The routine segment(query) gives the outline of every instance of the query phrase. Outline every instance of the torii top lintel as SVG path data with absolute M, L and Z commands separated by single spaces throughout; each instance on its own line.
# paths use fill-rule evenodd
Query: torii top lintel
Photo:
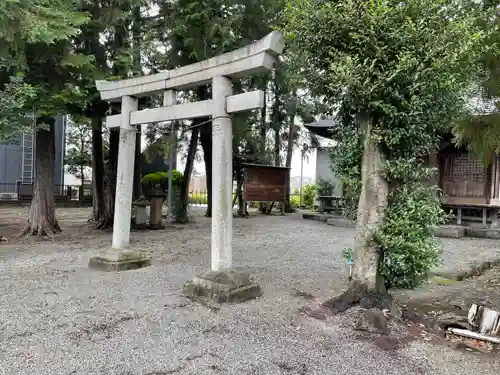
M 101 95 L 101 100 L 114 101 L 120 101 L 123 96 L 132 96 L 136 97 L 147 96 L 170 89 L 187 89 L 210 83 L 213 77 L 220 75 L 232 78 L 238 78 L 272 69 L 277 56 L 283 52 L 284 46 L 284 37 L 279 31 L 273 31 L 262 39 L 244 47 L 203 61 L 176 69 L 149 75 L 125 79 L 118 81 L 110 81 L 100 80 L 96 81 L 96 86 Z

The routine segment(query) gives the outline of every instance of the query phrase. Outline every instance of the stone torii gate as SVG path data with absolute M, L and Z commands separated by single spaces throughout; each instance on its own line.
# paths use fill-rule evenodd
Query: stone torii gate
M 89 266 L 110 270 L 120 270 L 143 267 L 150 264 L 151 257 L 129 250 L 135 147 L 137 125 L 212 116 L 212 135 L 214 152 L 212 158 L 212 206 L 211 271 L 186 284 L 184 290 L 186 294 L 210 296 L 220 301 L 242 299 L 247 295 L 260 294 L 260 288 L 250 283 L 248 275 L 240 275 L 232 271 L 232 122 L 229 114 L 258 108 L 264 106 L 264 92 L 259 90 L 233 95 L 231 80 L 270 70 L 284 47 L 284 39 L 281 33 L 274 31 L 259 41 L 234 51 L 197 63 L 176 69 L 155 74 L 116 81 L 95 81 L 102 100 L 121 103 L 121 114 L 108 116 L 106 122 L 107 128 L 119 128 L 120 135 L 112 247 L 105 256 L 92 258 Z M 212 99 L 178 105 L 176 101 L 176 90 L 185 90 L 212 83 Z M 138 98 L 163 92 L 164 100 L 163 107 L 138 110 Z

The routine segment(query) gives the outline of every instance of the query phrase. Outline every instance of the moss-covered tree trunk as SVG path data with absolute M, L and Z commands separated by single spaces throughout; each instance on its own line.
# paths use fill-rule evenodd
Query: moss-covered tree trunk
M 385 213 L 388 203 L 389 187 L 383 172 L 385 158 L 378 142 L 372 132 L 372 123 L 366 120 L 363 124 L 363 152 L 361 170 L 361 178 L 362 186 L 358 206 L 356 233 L 354 244 L 354 261 L 352 279 L 346 292 L 325 302 L 324 306 L 331 308 L 335 312 L 341 312 L 358 303 L 365 308 L 377 307 L 382 308 L 390 307 L 388 298 L 383 279 L 379 272 L 379 265 L 382 257 L 379 249 L 373 240 L 373 233 L 384 223 Z
M 363 153 L 361 169 L 361 179 L 362 187 L 358 205 L 357 222 L 357 231 L 354 242 L 354 262 L 351 288 L 364 289 L 381 293 L 385 293 L 384 282 L 378 271 L 381 255 L 378 247 L 372 240 L 373 233 L 383 224 L 388 203 L 389 186 L 383 176 L 384 156 L 377 142 L 373 137 L 371 123 L 366 122 L 363 143 Z
M 36 235 L 41 236 L 52 235 L 60 232 L 61 230 L 56 219 L 54 189 L 53 181 L 54 171 L 55 145 L 55 118 L 51 117 L 44 117 L 37 120 L 47 128 L 38 130 L 35 137 L 35 181 L 33 189 L 33 196 L 28 216 L 28 223 L 21 235 Z

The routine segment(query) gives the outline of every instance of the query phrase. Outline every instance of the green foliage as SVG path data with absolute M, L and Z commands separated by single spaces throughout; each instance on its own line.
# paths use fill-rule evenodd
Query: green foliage
M 36 89 L 32 86 L 24 82 L 22 76 L 9 77 L 9 82 L 5 84 L 4 89 L 0 91 L 0 140 L 4 141 L 8 140 L 15 134 L 24 130 L 29 130 L 26 128 L 32 128 L 34 124 L 34 118 L 26 114 L 27 103 L 30 103 L 36 96 Z
M 164 171 L 162 172 L 158 172 L 147 174 L 142 178 L 141 182 L 146 184 L 146 183 L 154 185 L 160 183 L 162 183 L 168 181 L 169 177 L 169 173 Z M 172 183 L 175 184 L 182 182 L 183 176 L 183 175 L 180 171 L 176 170 L 172 170 Z
M 80 27 L 88 21 L 88 15 L 77 11 L 74 2 L 70 0 L 33 0 L 21 1 L 7 0 L 0 2 L 0 45 L 0 69 L 5 68 L 9 69 L 13 67 L 19 69 L 29 63 L 26 54 L 26 45 L 31 44 L 41 44 L 48 46 L 71 38 L 79 33 Z
M 293 208 L 298 208 L 300 205 L 300 196 L 298 195 L 291 195 L 290 198 L 290 204 L 291 204 Z
M 189 198 L 189 203 L 198 205 L 207 204 L 208 204 L 208 197 L 207 193 L 190 193 Z M 234 198 L 234 193 L 233 195 L 233 200 Z
M 86 72 L 94 57 L 75 52 L 73 41 L 89 18 L 87 14 L 78 10 L 74 0 L 37 0 L 17 1 L 7 0 L 0 4 L 0 86 L 0 132 L 4 139 L 23 131 L 29 123 L 32 131 L 35 122 L 33 117 L 53 116 L 59 112 L 65 112 L 68 106 L 83 105 L 86 92 L 75 84 L 76 78 Z
M 350 262 L 353 261 L 354 257 L 354 252 L 352 248 L 344 248 L 342 251 L 342 256 L 346 262 Z
M 302 199 L 303 205 L 304 205 L 309 208 L 313 208 L 315 204 L 316 200 L 316 185 L 314 184 L 308 184 L 303 186 Z
M 91 126 L 87 119 L 82 118 L 75 121 L 70 120 L 68 123 L 66 135 L 66 153 L 64 163 L 66 166 L 69 173 L 82 180 L 85 179 L 85 169 L 92 167 L 92 152 L 91 148 L 92 144 L 92 131 Z
M 330 165 L 332 169 L 340 179 L 343 189 L 343 196 L 345 199 L 345 204 L 343 213 L 348 219 L 355 220 L 357 216 L 357 210 L 360 192 L 361 192 L 361 172 L 360 168 L 363 149 L 361 142 L 361 134 L 357 128 L 353 126 L 345 126 L 340 129 L 337 135 L 338 142 L 336 146 L 332 148 L 331 159 Z M 351 118 L 347 118 L 344 122 L 348 122 Z
M 436 174 L 436 170 L 420 166 L 416 160 L 397 162 L 387 169 L 392 171 L 392 178 L 398 177 L 406 183 L 396 183 L 389 196 L 390 203 L 383 226 L 374 235 L 374 239 L 378 244 L 384 257 L 380 269 L 389 287 L 408 288 L 414 288 L 427 279 L 429 270 L 439 263 L 442 248 L 441 244 L 433 235 L 435 229 L 446 222 L 446 215 L 441 206 L 438 188 L 430 187 L 421 182 Z
M 327 180 L 321 179 L 319 179 L 317 183 L 317 190 L 318 196 L 330 196 L 332 195 L 335 188 L 335 184 Z
M 465 146 L 483 160 L 485 165 L 490 165 L 493 159 L 494 154 L 500 152 L 500 103 L 498 99 L 500 95 L 500 34 L 498 30 L 500 18 L 500 2 L 496 0 L 484 1 L 483 17 L 478 20 L 479 25 L 489 36 L 485 43 L 490 47 L 480 57 L 479 62 L 484 68 L 486 73 L 484 79 L 479 81 L 475 89 L 476 107 L 469 116 L 454 123 L 453 132 L 458 145 Z
M 440 246 L 432 237 L 433 228 L 445 220 L 435 190 L 421 182 L 432 173 L 417 161 L 423 156 L 437 149 L 440 135 L 454 120 L 462 118 L 467 113 L 468 90 L 484 73 L 476 62 L 485 49 L 484 40 L 496 30 L 483 30 L 478 25 L 478 20 L 485 16 L 478 2 L 463 0 L 410 0 L 405 2 L 381 0 L 363 1 L 354 0 L 336 1 L 297 0 L 288 2 L 285 16 L 287 23 L 284 30 L 289 41 L 289 47 L 300 62 L 300 74 L 304 77 L 312 94 L 322 98 L 330 113 L 336 115 L 339 124 L 334 135 L 337 145 L 332 154 L 332 167 L 340 176 L 348 198 L 348 215 L 354 217 L 361 187 L 362 123 L 370 122 L 373 126 L 372 135 L 387 160 L 384 176 L 390 184 L 390 193 L 385 222 L 372 234 L 385 258 L 379 269 L 392 286 L 413 287 L 426 278 L 428 270 L 439 260 Z

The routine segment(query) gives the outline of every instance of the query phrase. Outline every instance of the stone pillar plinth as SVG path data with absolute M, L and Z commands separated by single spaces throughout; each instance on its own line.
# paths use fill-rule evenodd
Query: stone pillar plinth
M 241 302 L 258 297 L 262 294 L 261 287 L 257 284 L 251 282 L 249 275 L 245 273 L 241 273 L 230 270 L 231 271 L 208 271 L 201 275 L 194 277 L 193 280 L 185 283 L 183 289 L 183 294 L 191 298 L 200 299 L 206 299 L 213 302 L 220 303 L 234 303 Z

